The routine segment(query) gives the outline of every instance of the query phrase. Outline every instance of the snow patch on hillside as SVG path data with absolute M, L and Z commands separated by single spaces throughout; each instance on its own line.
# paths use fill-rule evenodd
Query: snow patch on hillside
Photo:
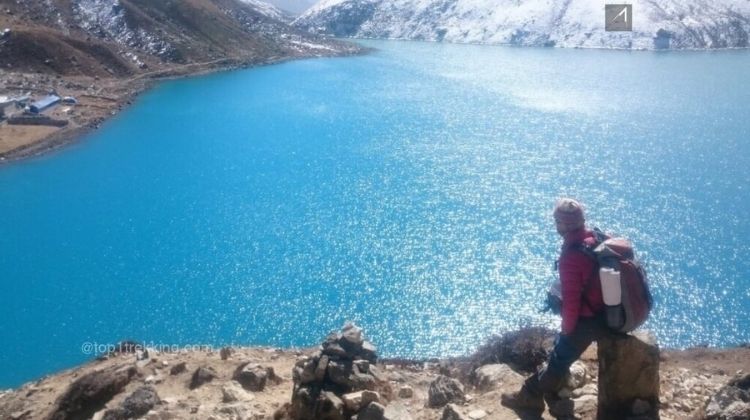
M 124 9 L 118 0 L 78 0 L 73 7 L 77 22 L 81 28 L 90 34 L 99 38 L 116 42 L 129 47 L 136 48 L 151 54 L 162 56 L 170 53 L 171 45 L 167 42 L 162 40 L 154 34 L 149 33 L 141 28 L 133 29 L 126 22 Z
M 749 47 L 750 29 L 750 0 L 633 0 L 633 32 L 608 32 L 604 30 L 604 1 L 600 0 L 322 0 L 297 19 L 293 24 L 310 32 L 355 37 L 524 45 L 574 47 L 620 48 L 631 49 Z
M 272 4 L 259 0 L 240 0 L 241 2 L 252 6 L 255 10 L 264 15 L 279 21 L 286 22 L 290 20 L 288 16 L 283 12 Z

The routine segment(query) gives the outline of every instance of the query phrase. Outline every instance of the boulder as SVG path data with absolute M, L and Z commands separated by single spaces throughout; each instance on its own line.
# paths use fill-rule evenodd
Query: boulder
M 322 353 L 326 355 L 330 356 L 336 360 L 343 358 L 347 358 L 349 356 L 346 350 L 336 341 L 334 342 L 324 342 L 323 347 Z
M 368 370 L 368 374 L 372 376 L 377 382 L 388 382 L 389 378 L 388 376 L 383 374 L 377 366 L 373 364 L 371 364 Z M 394 380 L 396 379 L 395 377 Z
M 187 371 L 187 367 L 185 362 L 180 362 L 172 367 L 170 370 L 170 375 L 177 375 Z
M 507 364 L 489 364 L 477 368 L 474 372 L 475 383 L 477 388 L 481 391 L 488 391 L 499 387 L 505 384 L 512 384 L 512 386 L 519 384 L 523 381 L 523 376 L 515 372 Z
M 340 345 L 349 351 L 357 351 L 361 348 L 364 341 L 362 333 L 362 329 L 358 327 L 352 323 L 347 322 L 342 329 L 341 339 L 339 342 Z
M 442 412 L 441 420 L 468 420 L 468 418 L 461 413 L 458 408 L 455 404 L 447 404 L 444 408 Z
M 360 411 L 357 416 L 357 420 L 385 420 L 385 407 L 379 403 L 375 402 L 371 402 Z
M 352 390 L 376 390 L 378 383 L 372 375 L 355 372 L 350 376 Z
M 189 389 L 193 390 L 201 386 L 206 383 L 210 382 L 218 376 L 212 367 L 200 367 L 195 370 L 193 374 L 189 385 Z
M 232 378 L 240 384 L 245 389 L 250 391 L 259 392 L 263 391 L 270 377 L 273 375 L 271 371 L 258 364 L 248 363 L 243 363 L 235 371 Z
M 360 352 L 360 356 L 365 359 L 373 363 L 377 360 L 377 349 L 375 345 L 368 341 L 364 341 L 361 348 Z
M 82 376 L 73 382 L 59 398 L 56 402 L 54 408 L 48 418 L 50 420 L 74 420 L 91 418 L 96 412 L 101 410 L 114 396 L 123 390 L 137 373 L 137 369 L 133 365 L 123 368 L 112 368 L 95 371 Z
M 345 418 L 344 413 L 344 403 L 337 395 L 332 392 L 325 391 L 321 393 L 319 400 L 320 400 L 318 416 L 315 418 L 330 420 L 342 420 Z
M 235 381 L 231 381 L 221 387 L 222 397 L 222 402 L 226 403 L 230 403 L 253 400 L 254 396 L 253 394 L 248 392 L 244 389 Z
M 328 367 L 329 360 L 328 356 L 322 355 L 318 361 L 317 365 L 315 366 L 314 373 L 314 380 L 319 381 L 323 381 L 325 378 L 326 371 Z
M 328 364 L 328 370 L 327 368 L 328 376 L 329 380 L 334 383 L 343 386 L 347 388 L 352 388 L 353 383 L 350 377 L 352 370 L 351 365 L 340 361 L 330 361 Z
M 597 415 L 598 419 L 612 419 L 625 418 L 633 415 L 632 411 L 634 400 L 639 399 L 649 404 L 650 411 L 640 415 L 650 418 L 658 418 L 659 396 L 659 349 L 654 336 L 647 332 L 638 332 L 631 334 L 606 337 L 598 341 L 599 376 L 598 408 Z
M 298 420 L 311 420 L 315 419 L 315 413 L 317 397 L 313 395 L 312 390 L 307 387 L 300 387 L 293 390 L 292 399 L 289 409 L 289 414 L 291 418 Z
M 465 399 L 464 389 L 461 383 L 457 380 L 446 376 L 440 375 L 430 384 L 428 391 L 428 407 L 438 408 L 450 403 L 463 403 Z
M 138 388 L 122 402 L 121 406 L 127 417 L 128 418 L 137 418 L 142 416 L 149 412 L 153 407 L 160 403 L 160 399 L 155 389 L 150 386 L 142 386 Z
M 312 382 L 316 380 L 316 376 L 317 366 L 314 359 L 303 359 L 298 362 L 293 370 L 293 377 L 295 381 L 302 384 L 306 384 Z M 326 374 L 324 370 L 323 375 Z
M 294 391 L 291 405 L 289 411 L 290 417 L 297 420 L 345 420 L 345 407 L 344 403 L 335 393 L 328 391 L 319 392 L 316 396 L 310 388 L 306 387 L 300 387 Z
M 161 402 L 154 388 L 150 386 L 141 386 L 130 395 L 117 407 L 105 411 L 102 420 L 121 420 L 139 418 L 147 414 L 154 407 Z
M 706 420 L 725 420 L 746 419 L 750 418 L 750 374 L 736 377 L 727 384 L 719 389 L 710 399 L 705 409 Z
M 341 397 L 348 411 L 353 412 L 358 412 L 361 408 L 365 407 L 372 402 L 380 402 L 380 395 L 376 392 L 366 390 L 346 394 Z
M 106 410 L 102 416 L 101 415 L 101 420 L 127 420 L 128 418 L 124 411 L 120 406 L 115 408 Z M 96 416 L 93 417 L 96 418 Z
M 357 359 L 359 360 L 354 360 L 353 364 L 356 368 L 358 372 L 363 373 L 369 373 L 370 363 L 369 361 L 362 359 Z

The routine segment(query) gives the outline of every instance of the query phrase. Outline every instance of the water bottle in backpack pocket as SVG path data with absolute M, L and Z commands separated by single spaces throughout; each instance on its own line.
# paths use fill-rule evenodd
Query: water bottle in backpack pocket
M 608 327 L 618 330 L 625 324 L 625 316 L 622 303 L 622 290 L 621 285 L 620 272 L 610 267 L 602 267 L 599 271 L 599 276 L 604 304 L 605 304 L 605 317 Z

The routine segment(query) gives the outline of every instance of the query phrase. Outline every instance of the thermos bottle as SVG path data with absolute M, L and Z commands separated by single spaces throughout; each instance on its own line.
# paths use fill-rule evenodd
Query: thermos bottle
M 610 267 L 602 267 L 599 272 L 603 298 L 605 306 L 605 313 L 607 325 L 612 328 L 618 329 L 624 325 L 625 319 L 622 304 L 622 290 L 620 278 L 620 272 Z

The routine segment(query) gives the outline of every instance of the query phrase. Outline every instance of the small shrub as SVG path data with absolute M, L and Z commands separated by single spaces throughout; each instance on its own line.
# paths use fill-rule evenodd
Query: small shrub
M 515 369 L 527 372 L 534 372 L 540 364 L 546 361 L 554 343 L 555 332 L 549 329 L 541 327 L 527 327 L 498 336 L 493 336 L 471 356 L 472 364 L 477 367 L 488 364 L 503 363 L 510 365 Z

